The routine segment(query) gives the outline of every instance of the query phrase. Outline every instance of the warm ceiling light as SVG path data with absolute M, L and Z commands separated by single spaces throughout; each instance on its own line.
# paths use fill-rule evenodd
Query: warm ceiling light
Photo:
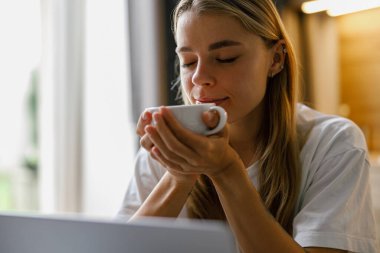
M 304 2 L 301 7 L 301 8 L 303 12 L 308 14 L 325 11 L 328 9 L 329 5 L 331 2 L 331 0 L 320 0 L 316 1 L 312 1 Z
M 303 3 L 301 8 L 303 12 L 309 14 L 323 11 L 327 11 L 327 14 L 331 16 L 336 16 L 366 10 L 375 8 L 380 7 L 380 0 L 316 0 L 314 1 L 310 1 Z
M 327 14 L 331 16 L 337 16 L 356 12 L 380 7 L 380 1 L 378 0 L 374 0 L 370 1 L 370 0 L 365 1 L 361 1 L 357 0 L 359 1 L 348 1 L 338 6 L 334 6 L 334 7 L 327 10 Z

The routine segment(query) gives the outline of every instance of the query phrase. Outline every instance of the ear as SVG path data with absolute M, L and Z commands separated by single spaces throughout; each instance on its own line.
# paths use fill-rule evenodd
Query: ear
M 272 57 L 272 63 L 269 69 L 268 73 L 268 77 L 272 78 L 283 70 L 286 56 L 287 53 L 285 41 L 284 40 L 280 40 L 272 47 L 271 51 Z

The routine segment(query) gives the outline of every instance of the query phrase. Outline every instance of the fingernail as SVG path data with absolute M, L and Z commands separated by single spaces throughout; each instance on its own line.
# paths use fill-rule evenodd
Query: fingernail
M 153 114 L 153 118 L 157 123 L 157 119 L 158 121 L 160 116 L 159 114 L 160 113 L 155 113 Z
M 143 113 L 142 120 L 146 121 L 148 119 L 147 115 L 147 111 L 146 111 Z
M 159 149 L 156 147 L 154 147 L 153 146 L 152 151 L 156 156 L 159 156 L 160 154 Z

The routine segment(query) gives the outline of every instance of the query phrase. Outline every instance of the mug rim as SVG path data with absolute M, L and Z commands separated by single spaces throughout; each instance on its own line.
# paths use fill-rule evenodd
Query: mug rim
M 175 108 L 180 108 L 178 107 L 185 108 L 192 107 L 197 106 L 195 107 L 202 106 L 216 106 L 216 104 L 214 103 L 203 103 L 201 104 L 192 104 L 176 105 L 167 105 L 159 106 L 147 107 L 146 110 L 150 110 L 159 109 L 160 107 Z

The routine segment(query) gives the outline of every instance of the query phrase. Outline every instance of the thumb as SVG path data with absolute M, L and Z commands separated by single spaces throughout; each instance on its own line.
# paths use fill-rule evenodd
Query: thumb
M 212 129 L 216 127 L 218 125 L 220 117 L 218 112 L 214 110 L 208 110 L 210 111 L 203 112 L 202 117 L 203 122 L 205 123 L 208 128 Z

